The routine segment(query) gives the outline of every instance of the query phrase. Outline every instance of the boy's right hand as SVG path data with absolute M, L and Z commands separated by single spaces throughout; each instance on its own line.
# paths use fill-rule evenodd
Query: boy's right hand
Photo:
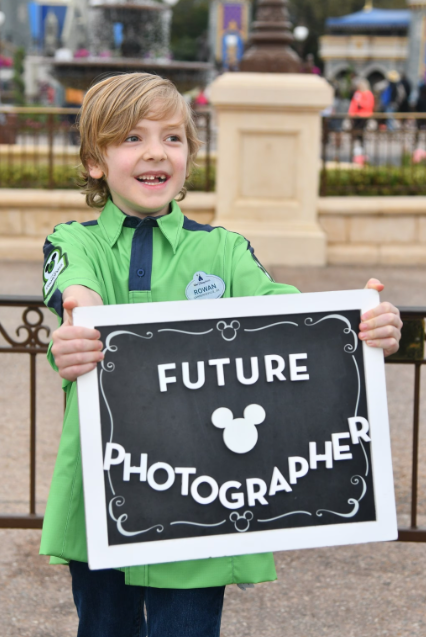
M 96 366 L 104 357 L 102 352 L 103 346 L 100 340 L 100 333 L 98 330 L 79 326 L 74 326 L 72 319 L 72 310 L 76 307 L 80 305 L 75 297 L 69 296 L 63 301 L 64 315 L 64 320 L 61 326 L 53 333 L 52 337 L 53 343 L 51 351 L 54 357 L 55 363 L 62 378 L 70 381 L 74 381 L 80 376 L 93 370 Z

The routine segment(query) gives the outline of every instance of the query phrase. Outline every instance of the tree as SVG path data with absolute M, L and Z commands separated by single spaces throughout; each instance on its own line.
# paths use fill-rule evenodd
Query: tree
M 208 26 L 209 0 L 180 0 L 173 8 L 173 14 L 171 30 L 171 50 L 175 59 L 179 60 L 190 61 L 201 59 L 207 59 L 207 55 L 203 54 L 207 38 Z
M 14 73 L 13 77 L 14 95 L 14 104 L 17 106 L 21 106 L 25 105 L 25 84 L 23 79 L 24 69 L 25 50 L 21 47 L 16 49 L 14 54 L 13 61 L 13 65 Z

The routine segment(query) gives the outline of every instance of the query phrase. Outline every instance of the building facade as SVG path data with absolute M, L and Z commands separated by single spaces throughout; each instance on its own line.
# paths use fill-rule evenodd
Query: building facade
M 412 15 L 410 10 L 391 10 L 375 9 L 368 2 L 363 11 L 338 18 L 329 18 L 326 22 L 327 34 L 320 39 L 320 54 L 325 64 L 325 76 L 330 80 L 337 80 L 349 71 L 367 78 L 372 84 L 383 79 L 389 71 L 394 69 L 400 72 L 406 71 L 408 56 L 410 27 Z

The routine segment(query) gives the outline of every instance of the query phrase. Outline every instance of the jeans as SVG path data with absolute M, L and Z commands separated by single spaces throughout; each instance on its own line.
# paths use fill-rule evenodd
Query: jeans
M 395 120 L 394 118 L 390 118 L 388 119 L 387 120 L 387 129 L 390 131 L 395 131 L 396 129 L 395 124 Z M 396 112 L 396 108 L 392 106 L 388 106 L 385 110 L 386 113 L 392 114 Z
M 90 571 L 86 563 L 71 561 L 72 590 L 79 619 L 78 637 L 157 637 L 219 637 L 224 592 L 225 586 L 218 587 L 191 589 L 165 589 L 125 585 L 124 573 L 111 569 Z M 144 615 L 144 603 L 146 607 L 147 622 Z

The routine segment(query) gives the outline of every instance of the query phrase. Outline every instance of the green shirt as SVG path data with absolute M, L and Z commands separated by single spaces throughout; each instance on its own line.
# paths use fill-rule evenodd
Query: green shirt
M 197 270 L 220 277 L 225 283 L 224 297 L 255 296 L 298 292 L 294 287 L 273 282 L 255 257 L 248 241 L 239 234 L 197 223 L 184 217 L 177 203 L 173 202 L 170 214 L 157 218 L 149 217 L 143 220 L 125 215 L 109 200 L 98 220 L 81 224 L 73 222 L 56 226 L 54 233 L 47 238 L 45 246 L 44 286 L 45 302 L 62 320 L 62 293 L 68 286 L 78 284 L 93 290 L 101 295 L 104 305 L 186 300 L 185 290 Z M 76 383 L 64 381 L 63 386 L 68 396 L 61 439 L 44 521 L 40 553 L 52 556 L 52 563 L 62 563 L 70 560 L 87 561 L 87 555 Z M 276 579 L 272 553 L 218 558 L 124 568 L 126 583 L 163 588 L 190 588 L 216 586 L 234 583 L 254 583 Z M 48 358 L 56 370 L 53 358 L 49 349 Z

